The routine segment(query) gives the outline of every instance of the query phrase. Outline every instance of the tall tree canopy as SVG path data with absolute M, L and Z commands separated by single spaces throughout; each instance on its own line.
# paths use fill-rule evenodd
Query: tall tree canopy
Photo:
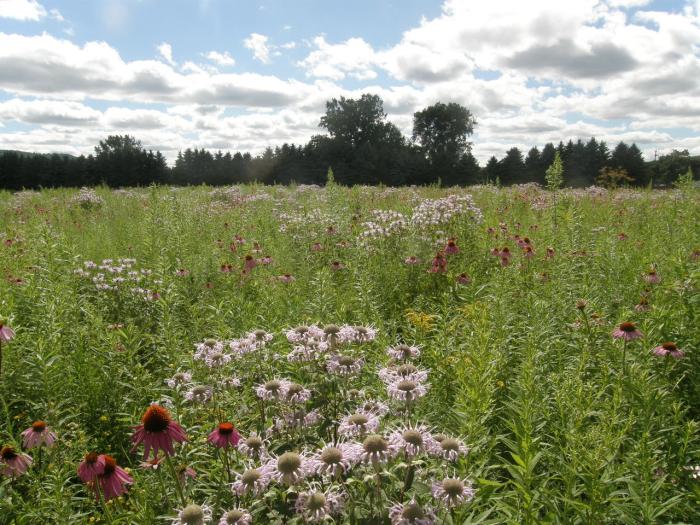
M 467 152 L 470 145 L 467 138 L 472 135 L 476 121 L 468 109 L 456 103 L 450 103 L 446 104 L 439 102 L 414 114 L 414 121 L 412 139 L 419 144 L 421 149 L 434 167 L 438 166 L 442 168 L 456 166 L 463 154 Z

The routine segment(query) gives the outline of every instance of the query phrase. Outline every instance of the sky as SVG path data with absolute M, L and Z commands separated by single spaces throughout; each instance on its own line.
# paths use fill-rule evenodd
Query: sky
M 356 0 L 0 0 L 0 149 L 89 154 L 100 140 L 111 134 L 132 134 L 147 148 L 161 150 L 172 163 L 178 151 L 190 147 L 259 153 L 267 146 L 307 142 L 312 135 L 324 132 L 317 126 L 328 99 L 372 93 L 381 96 L 388 118 L 410 138 L 414 113 L 436 102 L 456 102 L 468 107 L 477 119 L 472 152 L 484 164 L 492 154 L 500 158 L 513 145 L 524 150 L 558 140 L 600 138 L 613 146 L 621 140 L 639 145 L 648 160 L 677 148 L 700 154 L 700 0 Z

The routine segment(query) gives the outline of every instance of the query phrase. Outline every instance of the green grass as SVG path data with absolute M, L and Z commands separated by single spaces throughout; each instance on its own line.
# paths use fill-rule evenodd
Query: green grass
M 403 455 L 381 470 L 358 466 L 331 486 L 345 491 L 345 508 L 336 523 L 388 523 L 389 506 L 413 498 L 436 509 L 439 523 L 526 523 L 639 524 L 700 522 L 700 484 L 686 467 L 700 464 L 698 425 L 700 418 L 700 262 L 690 256 L 700 245 L 700 194 L 696 191 L 561 191 L 556 197 L 531 187 L 457 189 L 337 187 L 323 189 L 247 186 L 229 192 L 207 188 L 150 188 L 123 192 L 98 189 L 101 205 L 79 206 L 72 190 L 0 195 L 0 314 L 17 335 L 2 347 L 0 442 L 20 448 L 20 433 L 36 420 L 45 420 L 58 436 L 53 448 L 28 451 L 35 463 L 23 477 L 0 477 L 0 523 L 170 523 L 182 506 L 169 471 L 140 469 L 143 449 L 131 452 L 130 434 L 150 402 L 168 402 L 190 439 L 176 449 L 175 464 L 192 466 L 199 475 L 184 486 L 186 501 L 212 506 L 214 523 L 238 502 L 252 512 L 255 523 L 298 523 L 293 502 L 309 483 L 288 489 L 275 483 L 263 497 L 234 500 L 222 458 L 205 440 L 220 419 L 231 420 L 244 436 L 273 422 L 286 408 L 269 403 L 262 422 L 253 384 L 274 377 L 288 377 L 309 387 L 314 395 L 307 408 L 320 410 L 321 423 L 270 437 L 270 452 L 313 451 L 334 435 L 337 418 L 359 404 L 350 388 L 387 402 L 387 391 L 375 372 L 389 362 L 384 349 L 401 341 L 423 347 L 416 365 L 428 371 L 429 393 L 404 414 L 394 402 L 379 431 L 385 434 L 407 419 L 460 438 L 472 449 L 454 465 L 425 456 L 407 460 Z M 310 323 L 375 326 L 377 340 L 342 350 L 364 360 L 363 372 L 348 380 L 334 380 L 321 369 L 289 362 L 285 329 Z M 364 242 L 361 233 L 373 210 L 395 210 L 409 217 L 419 202 L 452 194 L 471 194 L 484 219 L 479 223 L 465 213 L 438 227 L 408 227 L 394 234 Z M 110 454 L 135 478 L 126 496 L 102 505 L 76 475 L 76 467 L 88 451 Z M 124 284 L 121 291 L 101 291 L 74 271 L 89 260 L 136 258 L 135 270 L 152 270 L 138 285 L 160 294 L 148 301 Z M 268 346 L 213 372 L 192 358 L 195 344 L 207 338 L 236 339 L 257 328 L 275 334 Z M 216 392 L 213 404 L 202 407 L 188 402 L 163 382 L 179 370 L 191 370 L 196 384 L 212 384 L 233 372 L 243 381 L 240 389 Z M 448 475 L 471 479 L 477 493 L 472 501 L 448 513 L 431 499 L 430 484 Z M 435 252 L 452 236 L 461 250 L 449 256 L 446 275 L 427 272 Z M 610 334 L 623 321 L 634 321 L 645 337 L 624 344 Z M 683 360 L 655 357 L 650 349 L 671 340 L 686 352 Z M 274 260 L 241 276 L 245 254 Z M 502 267 L 489 250 L 507 245 L 514 254 L 510 264 Z M 530 237 L 536 257 L 526 260 L 512 236 Z M 248 466 L 239 453 L 229 453 L 232 473 Z M 662 282 L 649 285 L 643 275 L 654 266 Z M 650 303 L 648 312 L 634 309 L 643 294 Z M 466 271 L 472 283 L 459 286 L 455 278 Z M 405 257 L 420 256 L 422 265 L 405 265 Z M 279 282 L 278 275 L 293 274 L 293 283 Z M 333 272 L 331 262 L 340 261 L 346 268 Z M 236 234 L 246 241 L 231 251 Z M 323 251 L 310 250 L 315 241 L 323 244 Z M 554 248 L 555 256 L 545 258 L 546 247 Z

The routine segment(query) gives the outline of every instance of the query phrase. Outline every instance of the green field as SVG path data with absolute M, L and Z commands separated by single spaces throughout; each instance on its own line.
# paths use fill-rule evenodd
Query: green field
M 96 189 L 94 195 L 68 190 L 0 194 L 0 315 L 16 336 L 2 343 L 0 387 L 0 524 L 146 523 L 219 523 L 225 511 L 243 509 L 227 523 L 302 523 L 316 518 L 337 523 L 519 523 L 614 524 L 700 523 L 700 402 L 700 192 L 696 189 L 660 191 L 583 189 L 548 192 L 534 186 L 450 188 L 339 187 L 340 186 Z M 151 402 L 163 406 L 188 435 L 165 460 L 143 466 L 144 444 L 132 450 L 132 434 Z M 106 467 L 85 484 L 76 471 L 88 452 L 112 456 L 131 478 L 112 499 L 101 482 L 115 473 Z M 238 447 L 216 448 L 206 438 L 222 422 L 231 422 L 242 436 Z M 42 420 L 56 436 L 52 446 L 24 447 L 22 432 Z M 339 441 L 346 461 L 331 475 L 323 473 L 321 448 Z M 232 492 L 244 471 L 263 465 L 259 492 Z M 420 347 L 420 356 L 396 363 L 385 350 L 402 344 Z M 266 451 L 262 459 L 247 457 L 242 442 L 262 432 Z M 626 342 L 611 335 L 623 322 L 633 322 L 643 336 Z M 298 326 L 312 326 L 304 341 L 293 345 L 285 333 Z M 675 342 L 683 358 L 652 353 L 664 342 Z M 22 453 L 34 460 L 25 473 L 9 468 Z M 468 447 L 445 459 L 451 437 Z M 184 383 L 171 388 L 166 381 L 185 371 Z M 348 432 L 348 420 L 359 423 L 363 416 L 367 425 Z M 143 422 L 157 435 L 160 426 Z M 449 488 L 456 498 L 441 498 Z

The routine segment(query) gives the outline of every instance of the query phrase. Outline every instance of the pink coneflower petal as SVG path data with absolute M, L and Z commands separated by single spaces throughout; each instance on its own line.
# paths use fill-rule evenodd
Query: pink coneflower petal
M 126 485 L 131 484 L 135 481 L 127 474 L 125 470 L 118 466 L 115 459 L 108 455 L 101 455 L 104 465 L 103 474 L 98 476 L 97 479 L 99 482 L 103 497 L 107 500 L 120 496 L 128 491 Z
M 21 475 L 25 473 L 33 463 L 32 458 L 28 455 L 17 451 L 10 445 L 0 448 L 0 474 L 7 476 L 13 477 Z
M 613 331 L 612 336 L 613 338 L 622 339 L 626 341 L 634 340 L 642 337 L 643 336 L 642 332 L 638 330 L 635 324 L 631 322 L 623 322 Z
M 147 409 L 142 418 L 142 424 L 138 426 L 134 427 L 135 431 L 132 437 L 133 447 L 134 449 L 144 442 L 144 459 L 147 459 L 152 449 L 156 458 L 160 450 L 164 451 L 166 455 L 174 455 L 174 449 L 173 445 L 175 442 L 182 443 L 188 439 L 184 430 L 177 422 L 173 421 L 169 413 L 165 408 L 154 404 Z
M 53 446 L 56 436 L 47 426 L 45 422 L 41 421 L 35 421 L 32 426 L 21 433 L 24 448 L 29 449 L 39 446 L 44 445 L 49 448 Z
M 676 359 L 680 359 L 685 356 L 685 352 L 677 347 L 676 343 L 670 342 L 666 342 L 654 348 L 652 351 L 653 354 L 660 357 L 670 356 Z
M 234 425 L 228 422 L 224 422 L 219 424 L 216 429 L 209 434 L 207 441 L 218 448 L 236 447 L 240 439 L 240 435 L 234 426 Z
M 0 322 L 0 341 L 4 342 L 8 342 L 15 337 L 15 333 L 13 329 L 7 326 Z
M 77 470 L 78 475 L 83 483 L 94 481 L 97 476 L 104 474 L 105 463 L 104 456 L 101 456 L 93 452 L 85 455 Z

